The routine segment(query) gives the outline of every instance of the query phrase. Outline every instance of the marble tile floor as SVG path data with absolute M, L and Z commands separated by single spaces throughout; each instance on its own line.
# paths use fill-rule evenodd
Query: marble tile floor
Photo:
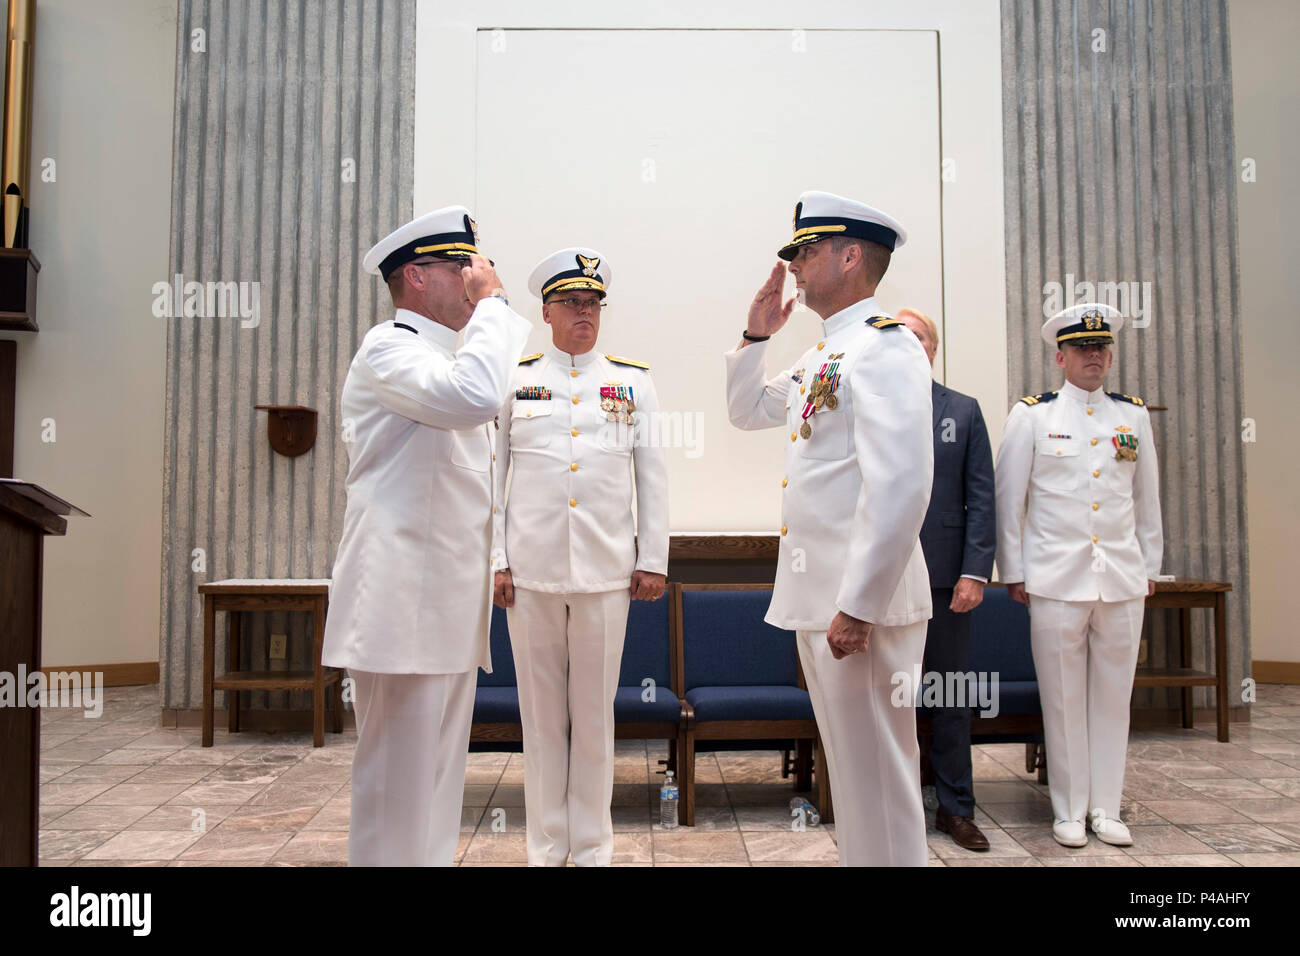
M 102 717 L 87 720 L 79 710 L 48 709 L 42 714 L 41 866 L 181 866 L 340 865 L 346 862 L 351 760 L 356 734 L 326 735 L 326 747 L 312 748 L 309 734 L 226 733 L 218 729 L 214 748 L 201 748 L 198 729 L 159 729 L 157 685 L 107 689 Z M 1052 841 L 1047 789 L 1024 771 L 1022 744 L 976 745 L 973 755 L 978 822 L 992 843 L 989 853 L 965 852 L 931 827 L 927 836 L 933 866 L 1300 866 L 1300 686 L 1260 685 L 1251 723 L 1232 725 L 1232 743 L 1218 744 L 1209 723 L 1189 732 L 1175 727 L 1131 733 L 1123 817 L 1133 833 L 1135 846 L 1117 849 L 1092 838 L 1086 848 L 1068 850 Z M 791 829 L 789 783 L 780 779 L 778 754 L 771 752 L 701 753 L 697 759 L 697 826 L 666 831 L 656 823 L 663 743 L 618 742 L 613 805 L 616 865 L 703 866 L 791 866 L 836 864 L 834 826 Z M 486 753 L 469 755 L 458 860 L 463 867 L 525 864 L 522 756 Z

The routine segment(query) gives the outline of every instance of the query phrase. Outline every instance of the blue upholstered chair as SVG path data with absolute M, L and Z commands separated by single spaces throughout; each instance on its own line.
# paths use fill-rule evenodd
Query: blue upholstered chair
M 682 768 L 681 823 L 693 826 L 695 807 L 694 757 L 701 744 L 743 741 L 754 749 L 796 749 L 795 790 L 809 790 L 812 773 L 812 753 L 817 731 L 810 697 L 802 681 L 794 633 L 769 626 L 763 619 L 773 592 L 768 585 L 673 585 L 675 636 L 682 644 L 682 682 L 685 693 L 684 730 L 679 756 Z M 829 808 L 829 786 L 821 748 L 817 748 L 818 805 Z
M 1031 649 L 1028 611 L 1025 606 L 1011 599 L 1005 586 L 994 584 L 985 588 L 983 601 L 972 612 L 968 670 L 980 675 L 981 684 L 988 684 L 988 675 L 998 674 L 998 714 L 993 717 L 981 717 L 978 708 L 972 712 L 971 729 L 972 742 L 984 743 L 1024 743 L 1026 747 L 1026 772 L 1038 771 L 1040 781 L 1047 782 L 1040 700 Z M 920 738 L 924 765 L 929 758 L 930 722 L 927 708 L 918 711 L 918 734 Z
M 682 706 L 672 681 L 674 648 L 670 637 L 669 598 L 667 594 L 657 602 L 631 602 L 620 673 L 620 682 L 614 705 L 616 739 L 661 739 L 669 741 L 669 767 L 675 770 Z M 493 673 L 478 672 L 470 745 L 472 751 L 500 751 L 519 752 L 522 748 L 522 730 L 514 662 L 505 610 L 493 607 L 490 638 Z

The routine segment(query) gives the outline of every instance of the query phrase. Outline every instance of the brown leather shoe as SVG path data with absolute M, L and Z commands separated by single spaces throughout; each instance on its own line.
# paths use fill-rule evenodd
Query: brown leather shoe
M 972 817 L 961 817 L 950 815 L 940 808 L 936 810 L 935 826 L 939 831 L 949 833 L 957 845 L 965 849 L 975 851 L 987 851 L 989 847 L 989 841 L 974 822 Z

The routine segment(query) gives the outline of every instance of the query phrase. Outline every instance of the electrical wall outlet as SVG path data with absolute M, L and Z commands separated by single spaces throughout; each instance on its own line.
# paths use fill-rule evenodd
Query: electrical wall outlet
M 274 660 L 284 660 L 286 657 L 287 643 L 287 634 L 273 634 L 270 637 L 269 659 Z

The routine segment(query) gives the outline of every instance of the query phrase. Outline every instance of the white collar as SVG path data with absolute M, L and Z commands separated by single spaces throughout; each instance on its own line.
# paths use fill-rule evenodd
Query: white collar
M 589 365 L 595 361 L 598 356 L 598 352 L 594 348 L 584 353 L 578 354 L 573 354 L 560 350 L 552 343 L 546 346 L 544 350 L 545 355 L 553 362 L 564 367 L 576 367 L 581 368 Z
M 415 329 L 418 334 L 430 340 L 437 346 L 454 353 L 459 345 L 459 333 L 442 324 L 416 312 L 403 308 L 398 308 L 394 316 L 394 322 L 407 325 Z
M 827 337 L 866 317 L 876 314 L 877 307 L 875 297 L 871 296 L 858 301 L 823 320 L 823 334 Z
M 1069 397 L 1083 404 L 1099 404 L 1105 395 L 1103 388 L 1099 388 L 1090 392 L 1082 389 L 1066 380 L 1059 391 L 1061 395 Z

